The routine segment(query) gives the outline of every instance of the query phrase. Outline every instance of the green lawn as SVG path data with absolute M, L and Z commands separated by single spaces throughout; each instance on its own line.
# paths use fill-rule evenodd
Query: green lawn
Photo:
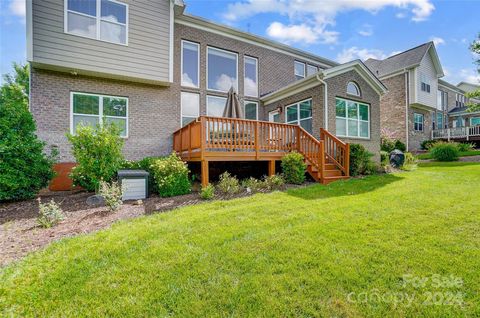
M 316 185 L 283 193 L 261 194 L 231 201 L 213 202 L 119 223 L 110 229 L 94 234 L 63 240 L 4 269 L 0 274 L 0 316 L 61 317 L 208 317 L 305 317 L 320 316 L 353 317 L 439 317 L 480 316 L 480 165 L 464 163 L 423 164 L 417 171 L 336 182 L 328 186 Z M 411 277 L 428 278 L 423 287 L 412 283 Z M 438 286 L 439 277 L 443 279 L 444 287 Z M 463 305 L 448 304 L 463 300 Z
M 473 156 L 480 155 L 480 150 L 470 150 L 472 151 L 460 152 L 460 157 Z M 417 158 L 423 160 L 432 159 L 430 153 L 429 153 L 418 154 Z

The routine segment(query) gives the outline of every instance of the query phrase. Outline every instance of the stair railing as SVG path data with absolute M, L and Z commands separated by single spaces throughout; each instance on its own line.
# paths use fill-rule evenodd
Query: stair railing
M 325 147 L 325 154 L 328 159 L 332 162 L 342 171 L 345 176 L 349 176 L 350 156 L 350 144 L 344 142 L 323 128 L 320 128 L 320 140 L 324 141 Z
M 325 162 L 325 151 L 324 142 L 318 140 L 301 127 L 298 125 L 297 132 L 297 138 L 298 142 L 297 147 L 297 151 L 303 155 L 306 160 L 308 160 L 311 165 L 317 169 L 320 174 L 320 178 L 324 178 Z

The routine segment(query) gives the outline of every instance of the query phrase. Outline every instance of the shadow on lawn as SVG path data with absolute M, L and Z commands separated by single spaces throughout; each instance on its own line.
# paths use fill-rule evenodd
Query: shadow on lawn
M 381 175 L 377 175 L 359 178 L 355 178 L 334 182 L 328 185 L 320 185 L 320 184 L 300 189 L 288 190 L 286 194 L 306 200 L 312 200 L 324 198 L 347 196 L 356 195 L 370 192 L 395 182 L 404 179 L 400 176 L 391 174 L 383 174 Z

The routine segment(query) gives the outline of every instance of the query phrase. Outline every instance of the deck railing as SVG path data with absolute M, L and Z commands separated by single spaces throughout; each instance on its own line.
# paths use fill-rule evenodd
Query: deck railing
M 480 126 L 474 126 L 472 127 L 461 127 L 442 129 L 432 130 L 432 139 L 444 139 L 448 140 L 453 139 L 464 139 L 469 140 L 470 137 L 480 137 Z
M 325 153 L 328 159 L 334 163 L 344 174 L 345 176 L 349 176 L 349 170 L 350 160 L 349 162 L 350 145 L 342 141 L 338 138 L 326 130 L 320 127 L 320 138 L 325 144 Z

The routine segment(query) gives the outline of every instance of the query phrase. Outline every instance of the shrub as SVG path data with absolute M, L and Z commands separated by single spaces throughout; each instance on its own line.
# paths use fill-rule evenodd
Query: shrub
M 380 151 L 380 157 L 382 165 L 389 165 L 389 153 L 385 151 Z
M 122 162 L 121 169 L 141 170 L 145 170 L 149 173 L 148 180 L 148 188 L 149 192 L 153 192 L 156 191 L 155 181 L 153 175 L 154 175 L 151 166 L 154 161 L 158 159 L 163 159 L 163 157 L 146 157 L 139 161 L 131 161 L 125 160 Z
M 416 169 L 417 167 L 418 159 L 412 154 L 413 153 L 408 152 L 404 153 L 405 157 L 403 165 L 401 168 L 402 170 L 411 171 Z
M 235 194 L 239 192 L 241 188 L 238 180 L 235 176 L 231 176 L 228 172 L 224 172 L 224 173 L 220 175 L 219 181 L 216 188 L 224 194 Z
M 406 150 L 406 145 L 402 142 L 400 140 L 396 140 L 395 143 L 395 144 L 394 148 L 399 150 L 403 152 L 407 151 Z
M 438 141 L 434 140 L 424 140 L 421 144 L 421 149 L 426 150 L 428 150 Z
M 64 219 L 63 211 L 59 206 L 53 199 L 48 203 L 41 203 L 40 197 L 38 200 L 39 206 L 39 215 L 37 219 L 37 223 L 42 227 L 49 228 L 57 224 Z
M 389 153 L 395 149 L 395 140 L 389 138 L 384 136 L 382 136 L 381 139 L 381 151 L 385 151 L 385 152 Z
M 35 123 L 26 103 L 21 100 L 3 100 L 5 96 L 0 96 L 0 103 L 0 201 L 21 200 L 35 197 L 39 190 L 46 187 L 55 174 L 52 168 L 57 152 L 53 150 L 49 157 L 44 152 L 45 143 L 41 142 L 35 134 L 36 127 Z
M 201 190 L 200 191 L 200 198 L 204 200 L 209 200 L 213 198 L 215 193 L 215 188 L 213 184 L 209 184 L 206 186 L 202 186 Z
M 475 146 L 473 143 L 459 143 L 458 142 L 457 147 L 460 152 L 467 152 L 473 150 L 474 150 Z
M 376 165 L 370 158 L 374 155 L 367 151 L 363 145 L 357 144 L 350 144 L 350 175 L 354 176 L 361 175 L 367 175 L 375 173 L 376 169 Z
M 249 189 L 253 192 L 257 192 L 267 188 L 267 184 L 262 181 L 251 177 L 242 181 L 242 186 L 245 188 Z
M 277 174 L 274 175 L 265 177 L 264 180 L 265 185 L 268 190 L 279 190 L 283 188 L 285 184 L 285 180 L 284 179 L 281 175 Z
M 430 149 L 430 153 L 433 159 L 439 161 L 454 161 L 458 160 L 459 154 L 458 146 L 453 143 L 438 142 Z
M 300 153 L 293 151 L 282 157 L 281 164 L 282 169 L 284 178 L 287 183 L 297 184 L 301 184 L 305 181 L 305 177 L 306 165 L 304 161 L 304 157 Z
M 104 198 L 106 206 L 108 207 L 111 212 L 116 211 L 122 204 L 122 189 L 120 185 L 116 182 L 108 183 L 104 181 L 100 182 L 99 194 Z
M 95 128 L 88 126 L 77 126 L 75 135 L 67 134 L 68 139 L 72 145 L 72 151 L 78 165 L 72 169 L 71 177 L 75 185 L 78 185 L 90 191 L 98 190 L 100 179 L 110 183 L 116 176 L 117 172 L 121 167 L 123 162 L 122 150 L 124 142 L 120 135 L 120 130 L 115 124 L 101 126 L 99 125 Z
M 150 166 L 153 174 L 156 190 L 160 196 L 167 197 L 185 194 L 189 193 L 191 190 L 191 184 L 188 176 L 189 172 L 187 165 L 173 152 L 172 154 L 166 157 L 154 160 Z

